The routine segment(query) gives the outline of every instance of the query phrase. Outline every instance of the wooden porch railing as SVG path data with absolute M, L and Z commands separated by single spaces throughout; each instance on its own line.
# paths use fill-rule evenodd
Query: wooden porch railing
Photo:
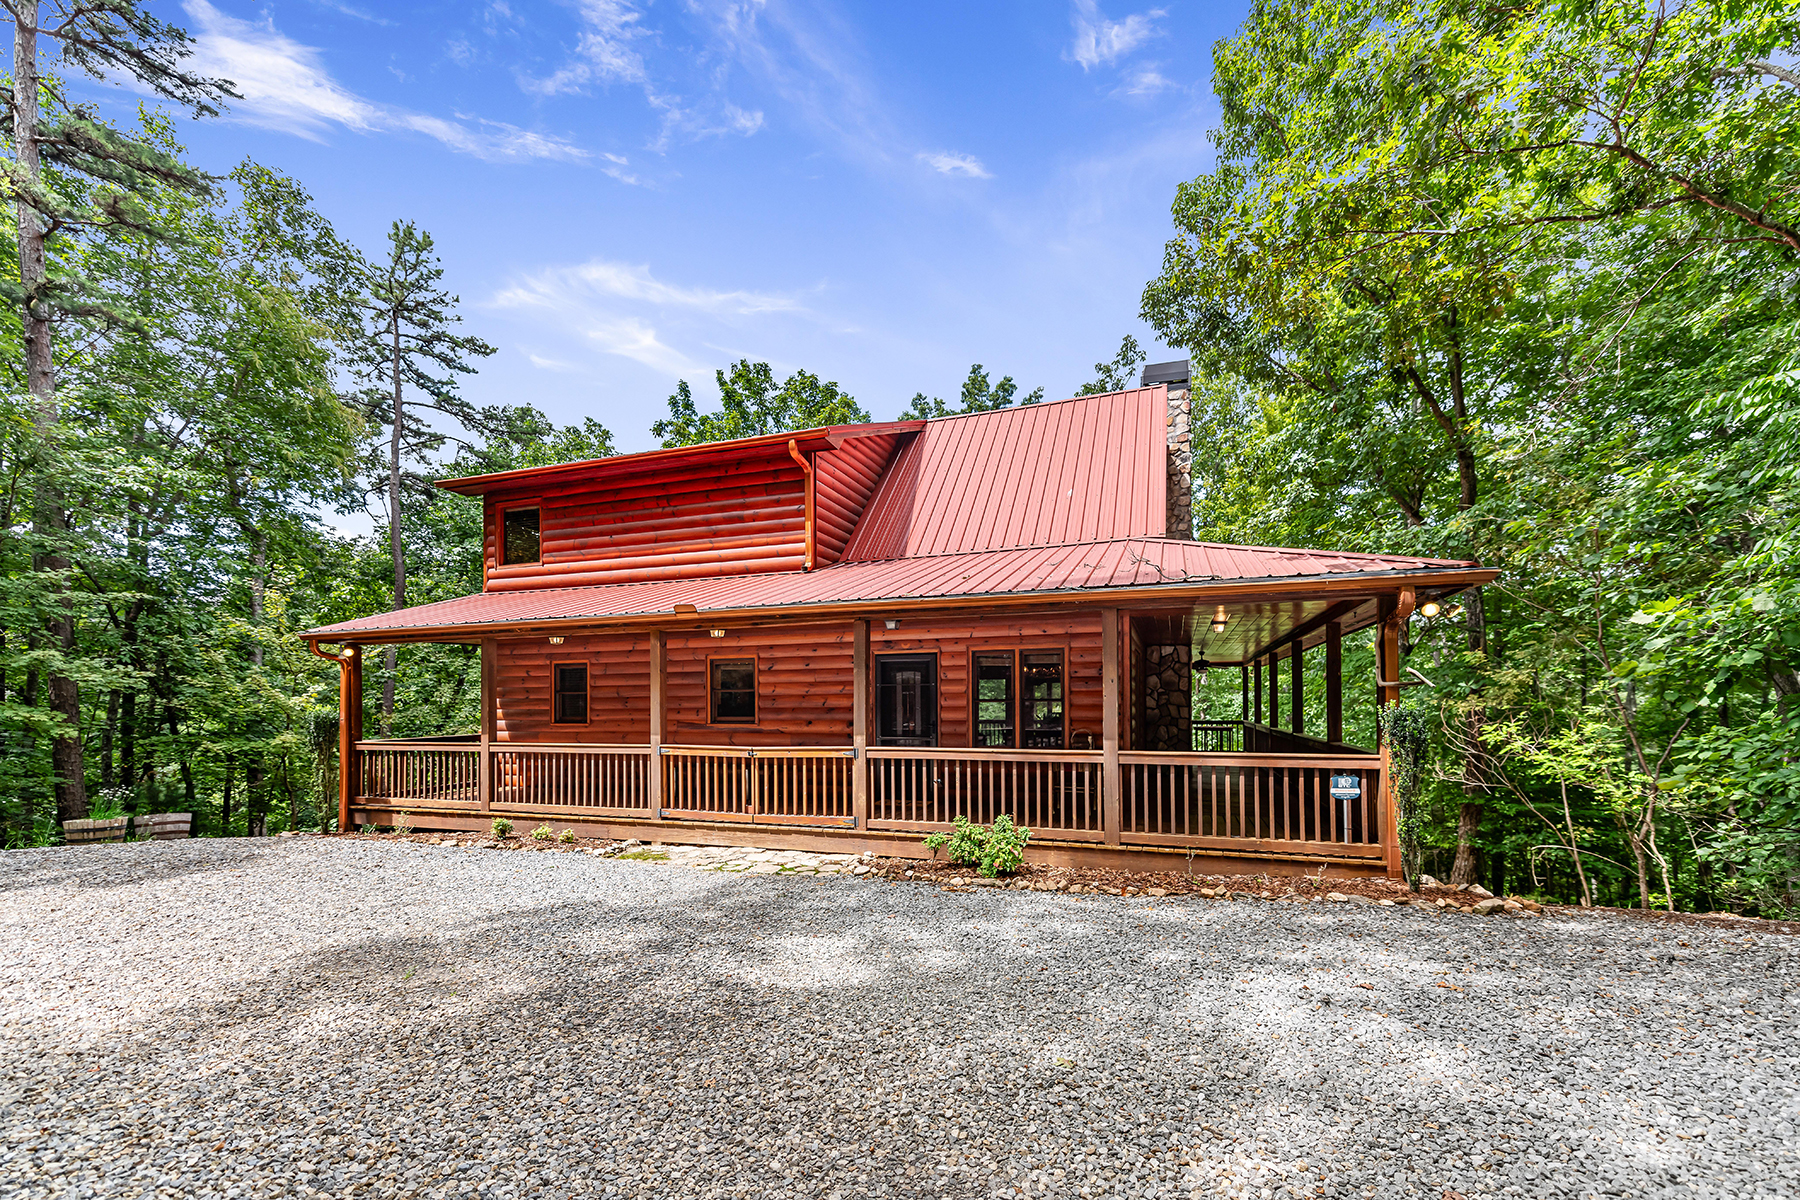
M 490 749 L 493 790 L 491 805 L 495 811 L 577 810 L 598 815 L 648 816 L 651 754 L 648 746 L 587 744 L 565 745 L 495 744 Z
M 737 748 L 666 746 L 660 747 L 664 818 L 790 825 L 854 826 L 852 798 L 855 751 L 849 748 Z
M 627 745 L 498 743 L 485 750 L 492 812 L 651 819 L 651 783 L 660 780 L 663 819 L 853 828 L 856 757 L 849 747 L 741 748 Z M 1367 753 L 1198 753 L 1120 752 L 1119 844 L 1363 859 L 1381 859 L 1383 830 L 1381 758 Z M 1004 813 L 1045 841 L 1105 841 L 1104 757 L 1101 753 L 926 748 L 868 749 L 869 830 L 922 833 L 949 827 L 959 815 L 985 825 Z M 394 808 L 482 812 L 483 749 L 468 741 L 357 742 L 360 797 Z
M 1121 753 L 1122 794 L 1121 839 L 1123 843 L 1257 849 L 1273 852 L 1343 854 L 1351 847 L 1378 853 L 1381 841 L 1380 799 L 1381 763 L 1379 756 L 1303 756 L 1268 754 L 1225 754 Z M 1356 792 L 1355 797 L 1333 797 L 1334 783 Z
M 479 809 L 480 744 L 459 740 L 426 741 L 415 740 L 356 743 L 362 796 L 377 797 L 402 805 Z
M 870 827 L 874 829 L 927 831 L 947 826 L 961 815 L 978 824 L 988 824 L 1001 813 L 1047 838 L 1099 841 L 1103 836 L 1102 801 L 1103 755 L 1095 753 L 886 748 L 870 750 Z

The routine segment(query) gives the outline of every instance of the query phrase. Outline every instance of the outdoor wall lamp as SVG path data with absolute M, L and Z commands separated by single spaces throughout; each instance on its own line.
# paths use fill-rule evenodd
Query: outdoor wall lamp
M 1224 633 L 1229 619 L 1225 606 L 1220 605 L 1216 609 L 1210 626 L 1213 633 Z
M 1434 600 L 1430 600 L 1421 605 L 1419 610 L 1422 615 L 1427 618 L 1432 618 L 1437 616 L 1441 610 L 1440 604 Z
M 884 623 L 887 630 L 896 630 L 900 625 L 900 620 L 896 619 L 887 619 Z
M 549 644 L 554 645 L 562 645 L 565 639 L 561 636 L 550 636 L 548 639 Z
M 726 636 L 726 630 L 724 629 L 716 628 L 709 631 L 711 638 L 722 638 Z

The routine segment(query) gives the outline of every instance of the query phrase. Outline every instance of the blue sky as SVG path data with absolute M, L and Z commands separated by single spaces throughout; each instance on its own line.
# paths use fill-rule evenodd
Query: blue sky
M 1141 287 L 1158 269 L 1175 186 L 1211 164 L 1210 45 L 1242 21 L 1241 8 L 1071 0 L 851 4 L 820 0 L 594 0 L 413 4 L 381 0 L 188 0 L 161 8 L 196 37 L 199 68 L 235 81 L 244 95 L 225 120 L 182 124 L 194 160 L 221 172 L 246 155 L 300 178 L 339 230 L 373 253 L 397 216 L 433 233 L 469 329 L 500 347 L 465 390 L 478 403 L 532 402 L 563 422 L 592 415 L 612 429 L 621 450 L 651 448 L 648 430 L 680 377 L 710 401 L 713 369 L 742 356 L 835 379 L 879 419 L 894 416 L 915 391 L 953 398 L 972 361 L 1057 397 L 1069 394 L 1132 332 L 1156 358 L 1174 357 L 1136 317 Z

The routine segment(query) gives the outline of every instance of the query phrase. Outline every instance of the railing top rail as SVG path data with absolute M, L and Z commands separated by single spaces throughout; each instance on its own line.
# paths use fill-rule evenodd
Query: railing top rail
M 776 758 L 820 757 L 855 757 L 854 747 L 733 747 L 670 745 L 665 744 L 659 748 L 662 754 L 683 757 Z
M 392 739 L 363 740 L 355 743 L 357 750 L 381 749 L 404 750 L 435 750 L 478 753 L 480 748 L 478 742 L 431 741 L 420 739 L 396 740 Z
M 1051 762 L 1100 763 L 1105 760 L 1101 751 L 1073 751 L 916 747 L 871 747 L 868 751 L 870 758 L 893 759 L 922 758 L 957 759 L 1003 762 Z
M 1381 760 L 1379 755 L 1303 754 L 1276 752 L 1191 752 L 1169 751 L 1121 751 L 1119 758 L 1123 765 L 1202 765 L 1272 767 L 1340 767 L 1359 770 L 1379 770 Z
M 594 753 L 650 755 L 651 746 L 640 744 L 584 743 L 544 743 L 513 741 L 496 741 L 491 744 L 494 752 L 540 752 L 561 754 Z

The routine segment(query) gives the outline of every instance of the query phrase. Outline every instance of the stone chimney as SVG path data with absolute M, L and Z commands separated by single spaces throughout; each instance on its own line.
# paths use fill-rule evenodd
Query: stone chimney
M 1191 540 L 1193 536 L 1192 477 L 1191 385 L 1188 359 L 1148 365 L 1143 369 L 1142 386 L 1149 387 L 1162 383 L 1167 389 L 1166 434 L 1167 504 L 1166 523 L 1167 537 Z

